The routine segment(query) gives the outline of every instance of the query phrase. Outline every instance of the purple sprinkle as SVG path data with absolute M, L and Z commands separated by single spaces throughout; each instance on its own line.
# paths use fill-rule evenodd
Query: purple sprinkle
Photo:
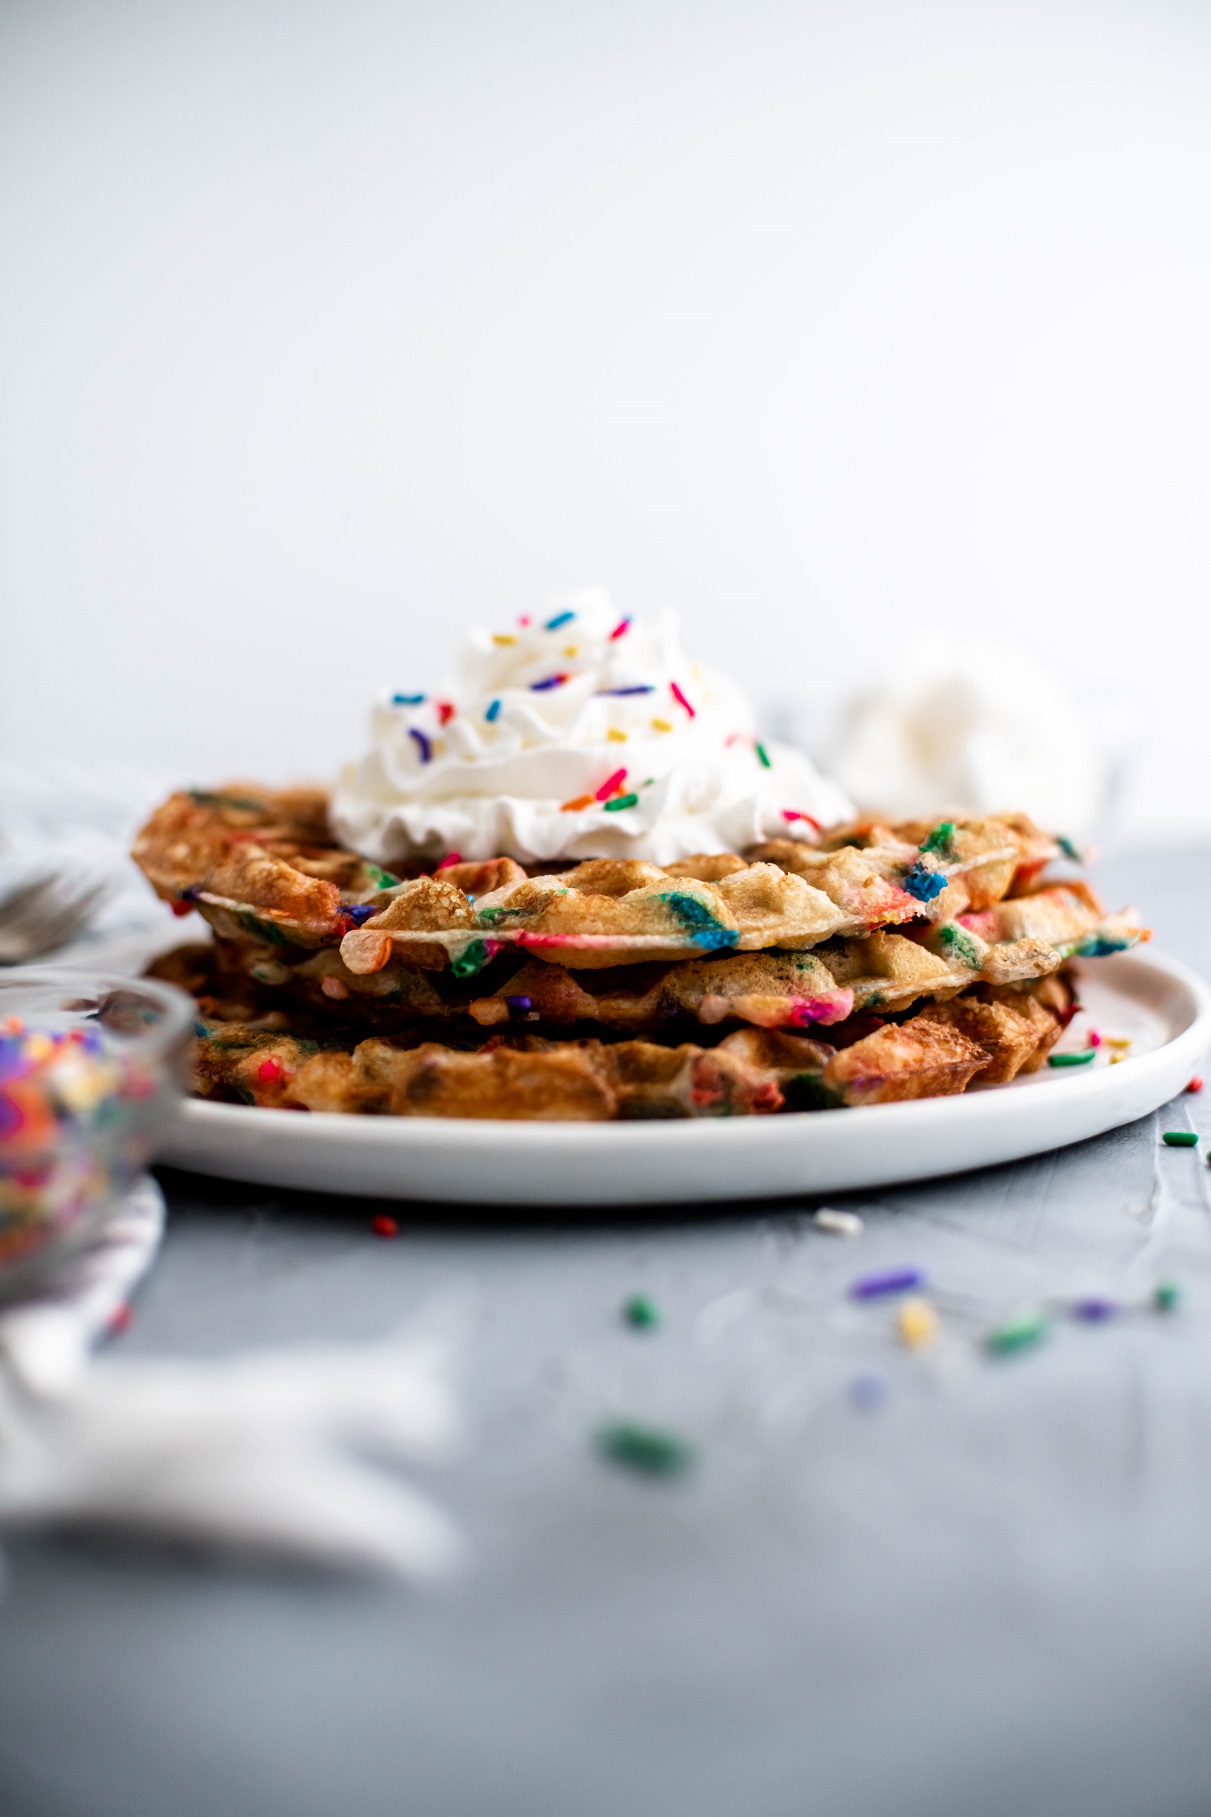
M 24 1052 L 24 1044 L 21 1037 L 0 1037 L 0 1081 L 22 1077 L 32 1069 L 32 1063 L 27 1058 Z
M 655 691 L 654 685 L 636 685 L 595 691 L 600 696 L 620 697 L 646 694 Z
M 425 701 L 426 697 L 423 693 L 415 694 L 393 693 L 392 698 L 393 705 L 420 705 Z
M 497 718 L 501 710 L 501 699 L 495 698 L 490 703 L 485 714 L 485 718 L 488 723 L 493 723 Z
M 1102 1297 L 1090 1296 L 1073 1302 L 1071 1309 L 1073 1317 L 1088 1322 L 1102 1322 L 1112 1319 L 1119 1310 L 1114 1302 Z
M 432 755 L 431 741 L 426 734 L 417 728 L 413 727 L 409 729 L 409 735 L 417 744 L 421 762 L 426 764 L 430 762 Z
M 519 1013 L 530 1012 L 532 1005 L 531 997 L 524 995 L 513 995 L 506 997 L 505 1001 L 510 1010 Z
M 530 691 L 548 691 L 564 684 L 568 678 L 566 674 L 561 673 L 550 676 L 530 684 Z
M 572 621 L 576 615 L 573 610 L 566 610 L 557 614 L 547 621 L 545 629 L 549 631 L 554 631 Z
M 912 1266 L 862 1276 L 851 1285 L 850 1296 L 856 1299 L 869 1299 L 902 1292 L 924 1286 L 926 1278 L 923 1270 Z
M 22 1125 L 22 1114 L 18 1105 L 4 1093 L 0 1091 L 0 1140 L 14 1136 Z
M 355 905 L 346 909 L 346 914 L 356 927 L 360 927 L 363 923 L 377 912 L 376 906 L 370 902 L 366 904 Z
M 865 1374 L 854 1377 L 849 1390 L 851 1400 L 856 1407 L 865 1412 L 873 1412 L 882 1406 L 888 1395 L 888 1384 L 886 1378 L 876 1374 Z

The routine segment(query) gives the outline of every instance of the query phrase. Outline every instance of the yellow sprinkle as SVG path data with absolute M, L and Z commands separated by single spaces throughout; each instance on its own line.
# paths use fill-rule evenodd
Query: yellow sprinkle
M 438 756 L 444 754 L 445 746 L 444 741 L 439 738 L 434 738 L 431 742 L 431 751 L 433 755 Z
M 1126 1053 L 1121 1051 L 1112 1053 L 1109 1057 L 1109 1064 L 1114 1065 L 1122 1062 L 1128 1057 Z
M 611 742 L 621 743 L 627 741 L 627 734 L 616 728 L 609 728 L 607 732 L 607 740 Z
M 510 634 L 493 634 L 493 643 L 498 646 L 504 647 L 514 645 L 517 641 L 515 636 Z
M 1127 1049 L 1132 1045 L 1131 1038 L 1119 1037 L 1103 1036 L 1103 1044 L 1108 1047 L 1118 1049 Z
M 573 645 L 565 647 L 563 651 L 564 658 L 575 659 L 579 655 L 578 647 Z
M 923 1348 L 933 1343 L 938 1335 L 939 1324 L 937 1315 L 930 1302 L 918 1297 L 904 1299 L 897 1312 L 897 1331 L 901 1342 L 908 1348 Z
M 674 729 L 671 723 L 661 718 L 653 718 L 651 722 L 653 729 L 659 732 L 666 733 L 670 732 Z

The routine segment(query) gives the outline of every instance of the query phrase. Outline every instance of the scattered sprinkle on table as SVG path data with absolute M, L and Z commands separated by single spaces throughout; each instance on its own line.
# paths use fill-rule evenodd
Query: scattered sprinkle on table
M 1197 1132 L 1178 1130 L 1163 1131 L 1162 1139 L 1164 1144 L 1171 1147 L 1193 1147 L 1198 1144 L 1199 1138 Z
M 1090 1295 L 1080 1298 L 1073 1302 L 1070 1308 L 1071 1316 L 1080 1321 L 1090 1323 L 1103 1323 L 1113 1319 L 1120 1309 L 1113 1300 L 1103 1296 Z
M 1176 1310 L 1180 1302 L 1181 1295 L 1178 1285 L 1172 1281 L 1163 1281 L 1157 1283 L 1153 1291 L 1153 1306 L 1158 1312 L 1167 1313 Z
M 627 1421 L 608 1424 L 598 1431 L 595 1442 L 599 1453 L 608 1460 L 643 1475 L 668 1478 L 685 1474 L 696 1461 L 696 1453 L 689 1441 L 674 1433 Z
M 913 1295 L 903 1301 L 897 1311 L 896 1328 L 900 1340 L 907 1348 L 916 1349 L 928 1347 L 936 1340 L 939 1329 L 939 1320 L 934 1308 L 927 1300 Z
M 986 1334 L 984 1341 L 985 1348 L 994 1355 L 1009 1355 L 1038 1344 L 1046 1338 L 1050 1329 L 1050 1322 L 1045 1312 L 1037 1311 L 1024 1314 L 997 1327 Z
M 855 1237 L 862 1234 L 865 1223 L 859 1214 L 837 1208 L 821 1207 L 814 1213 L 813 1222 L 819 1228 L 833 1234 L 848 1237 Z
M 622 1307 L 623 1320 L 631 1327 L 638 1330 L 649 1330 L 657 1328 L 661 1322 L 661 1315 L 655 1302 L 648 1295 L 636 1294 L 627 1298 Z
M 881 1408 L 887 1398 L 890 1387 L 885 1377 L 875 1374 L 862 1374 L 852 1380 L 849 1387 L 849 1396 L 855 1407 L 864 1412 L 873 1412 Z
M 377 1236 L 383 1238 L 393 1238 L 399 1236 L 399 1225 L 396 1219 L 388 1215 L 380 1214 L 372 1218 L 370 1225 L 371 1231 Z
M 1082 1052 L 1053 1054 L 1048 1056 L 1048 1066 L 1055 1068 L 1072 1067 L 1086 1064 L 1094 1060 L 1096 1050 L 1089 1048 Z
M 857 1299 L 869 1299 L 904 1292 L 923 1287 L 926 1281 L 925 1273 L 917 1267 L 904 1267 L 896 1269 L 883 1271 L 859 1277 L 850 1287 L 850 1297 Z

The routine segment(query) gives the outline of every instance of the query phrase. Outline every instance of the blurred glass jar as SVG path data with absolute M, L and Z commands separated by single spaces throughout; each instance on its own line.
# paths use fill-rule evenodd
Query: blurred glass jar
M 182 993 L 160 982 L 46 968 L 24 968 L 0 974 L 0 1278 L 4 1283 L 27 1262 L 88 1235 L 111 1204 L 120 1199 L 149 1161 L 157 1136 L 175 1114 L 182 1090 L 195 1005 Z

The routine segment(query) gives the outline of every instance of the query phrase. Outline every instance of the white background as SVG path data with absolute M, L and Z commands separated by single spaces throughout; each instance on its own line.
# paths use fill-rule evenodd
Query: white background
M 930 4 L 424 4 L 9 0 L 0 17 L 0 558 L 3 589 L 0 757 L 138 765 L 191 777 L 325 775 L 357 748 L 371 690 L 436 684 L 468 619 L 502 623 L 560 586 L 605 581 L 626 608 L 675 603 L 697 654 L 731 667 L 775 715 L 793 711 L 825 749 L 838 704 L 923 630 L 1001 639 L 1131 726 L 1122 839 L 1211 832 L 1204 716 L 1211 693 L 1211 8 L 1204 5 Z

